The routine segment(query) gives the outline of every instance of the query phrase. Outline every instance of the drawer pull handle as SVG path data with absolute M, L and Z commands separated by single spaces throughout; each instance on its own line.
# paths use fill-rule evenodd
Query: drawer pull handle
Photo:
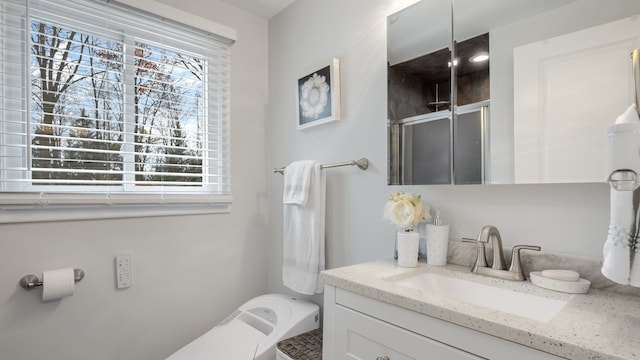
M 385 357 L 377 357 L 376 360 L 390 360 L 388 356 L 383 356 Z

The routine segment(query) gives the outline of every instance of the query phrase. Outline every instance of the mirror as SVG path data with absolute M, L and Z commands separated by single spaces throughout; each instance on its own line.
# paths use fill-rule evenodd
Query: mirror
M 388 80 L 389 184 L 506 184 L 603 182 L 605 174 L 605 128 L 633 102 L 633 86 L 629 53 L 640 46 L 640 1 L 612 0 L 605 3 L 598 0 L 423 0 L 388 17 Z M 488 69 L 475 74 L 464 68 L 468 63 L 469 49 L 475 50 L 474 40 L 488 42 Z M 447 66 L 451 62 L 451 48 L 455 57 L 453 69 Z

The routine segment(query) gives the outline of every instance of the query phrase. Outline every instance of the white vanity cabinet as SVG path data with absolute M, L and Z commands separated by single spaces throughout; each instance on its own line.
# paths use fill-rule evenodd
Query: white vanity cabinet
M 553 355 L 543 352 L 448 322 L 331 286 L 326 284 L 324 299 L 323 360 L 353 360 L 357 359 L 368 360 L 407 360 L 412 359 L 441 360 L 507 359 L 530 360 L 562 359 Z
M 335 310 L 335 323 L 333 328 L 335 332 L 334 343 L 334 355 L 331 359 L 385 359 L 395 360 L 428 359 L 475 360 L 482 358 L 429 338 L 412 332 L 340 305 L 336 305 Z

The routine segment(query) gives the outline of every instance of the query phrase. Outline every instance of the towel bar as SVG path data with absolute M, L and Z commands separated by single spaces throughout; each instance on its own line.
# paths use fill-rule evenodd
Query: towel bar
M 38 287 L 42 286 L 43 283 L 36 275 L 30 274 L 22 277 L 19 283 L 22 288 L 29 290 Z M 74 280 L 76 283 L 82 280 L 85 274 L 83 270 L 79 269 L 74 269 Z
M 368 163 L 369 165 L 368 159 L 364 158 L 361 158 L 356 161 L 356 160 L 347 161 L 347 162 L 338 163 L 323 165 L 321 165 L 321 168 L 328 168 L 346 166 L 358 166 L 358 168 L 362 170 L 366 170 L 368 167 Z M 285 167 L 281 167 L 283 168 L 279 168 L 273 169 L 274 174 L 275 172 L 279 173 L 284 174 Z

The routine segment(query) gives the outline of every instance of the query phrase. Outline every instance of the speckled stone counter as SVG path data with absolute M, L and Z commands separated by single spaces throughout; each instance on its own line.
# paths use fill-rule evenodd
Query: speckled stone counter
M 433 267 L 422 263 L 416 268 L 400 268 L 392 261 L 382 261 L 361 264 L 324 271 L 321 276 L 322 281 L 326 284 L 427 315 L 491 335 L 569 359 L 640 359 L 640 297 L 592 289 L 586 294 L 567 294 L 539 288 L 528 281 L 524 282 L 507 281 L 470 273 L 469 268 L 457 265 L 448 265 L 444 267 Z M 424 273 L 429 272 L 550 298 L 568 301 L 567 305 L 554 317 L 547 322 L 541 322 L 467 303 L 437 296 L 428 292 L 399 285 L 396 281 Z

